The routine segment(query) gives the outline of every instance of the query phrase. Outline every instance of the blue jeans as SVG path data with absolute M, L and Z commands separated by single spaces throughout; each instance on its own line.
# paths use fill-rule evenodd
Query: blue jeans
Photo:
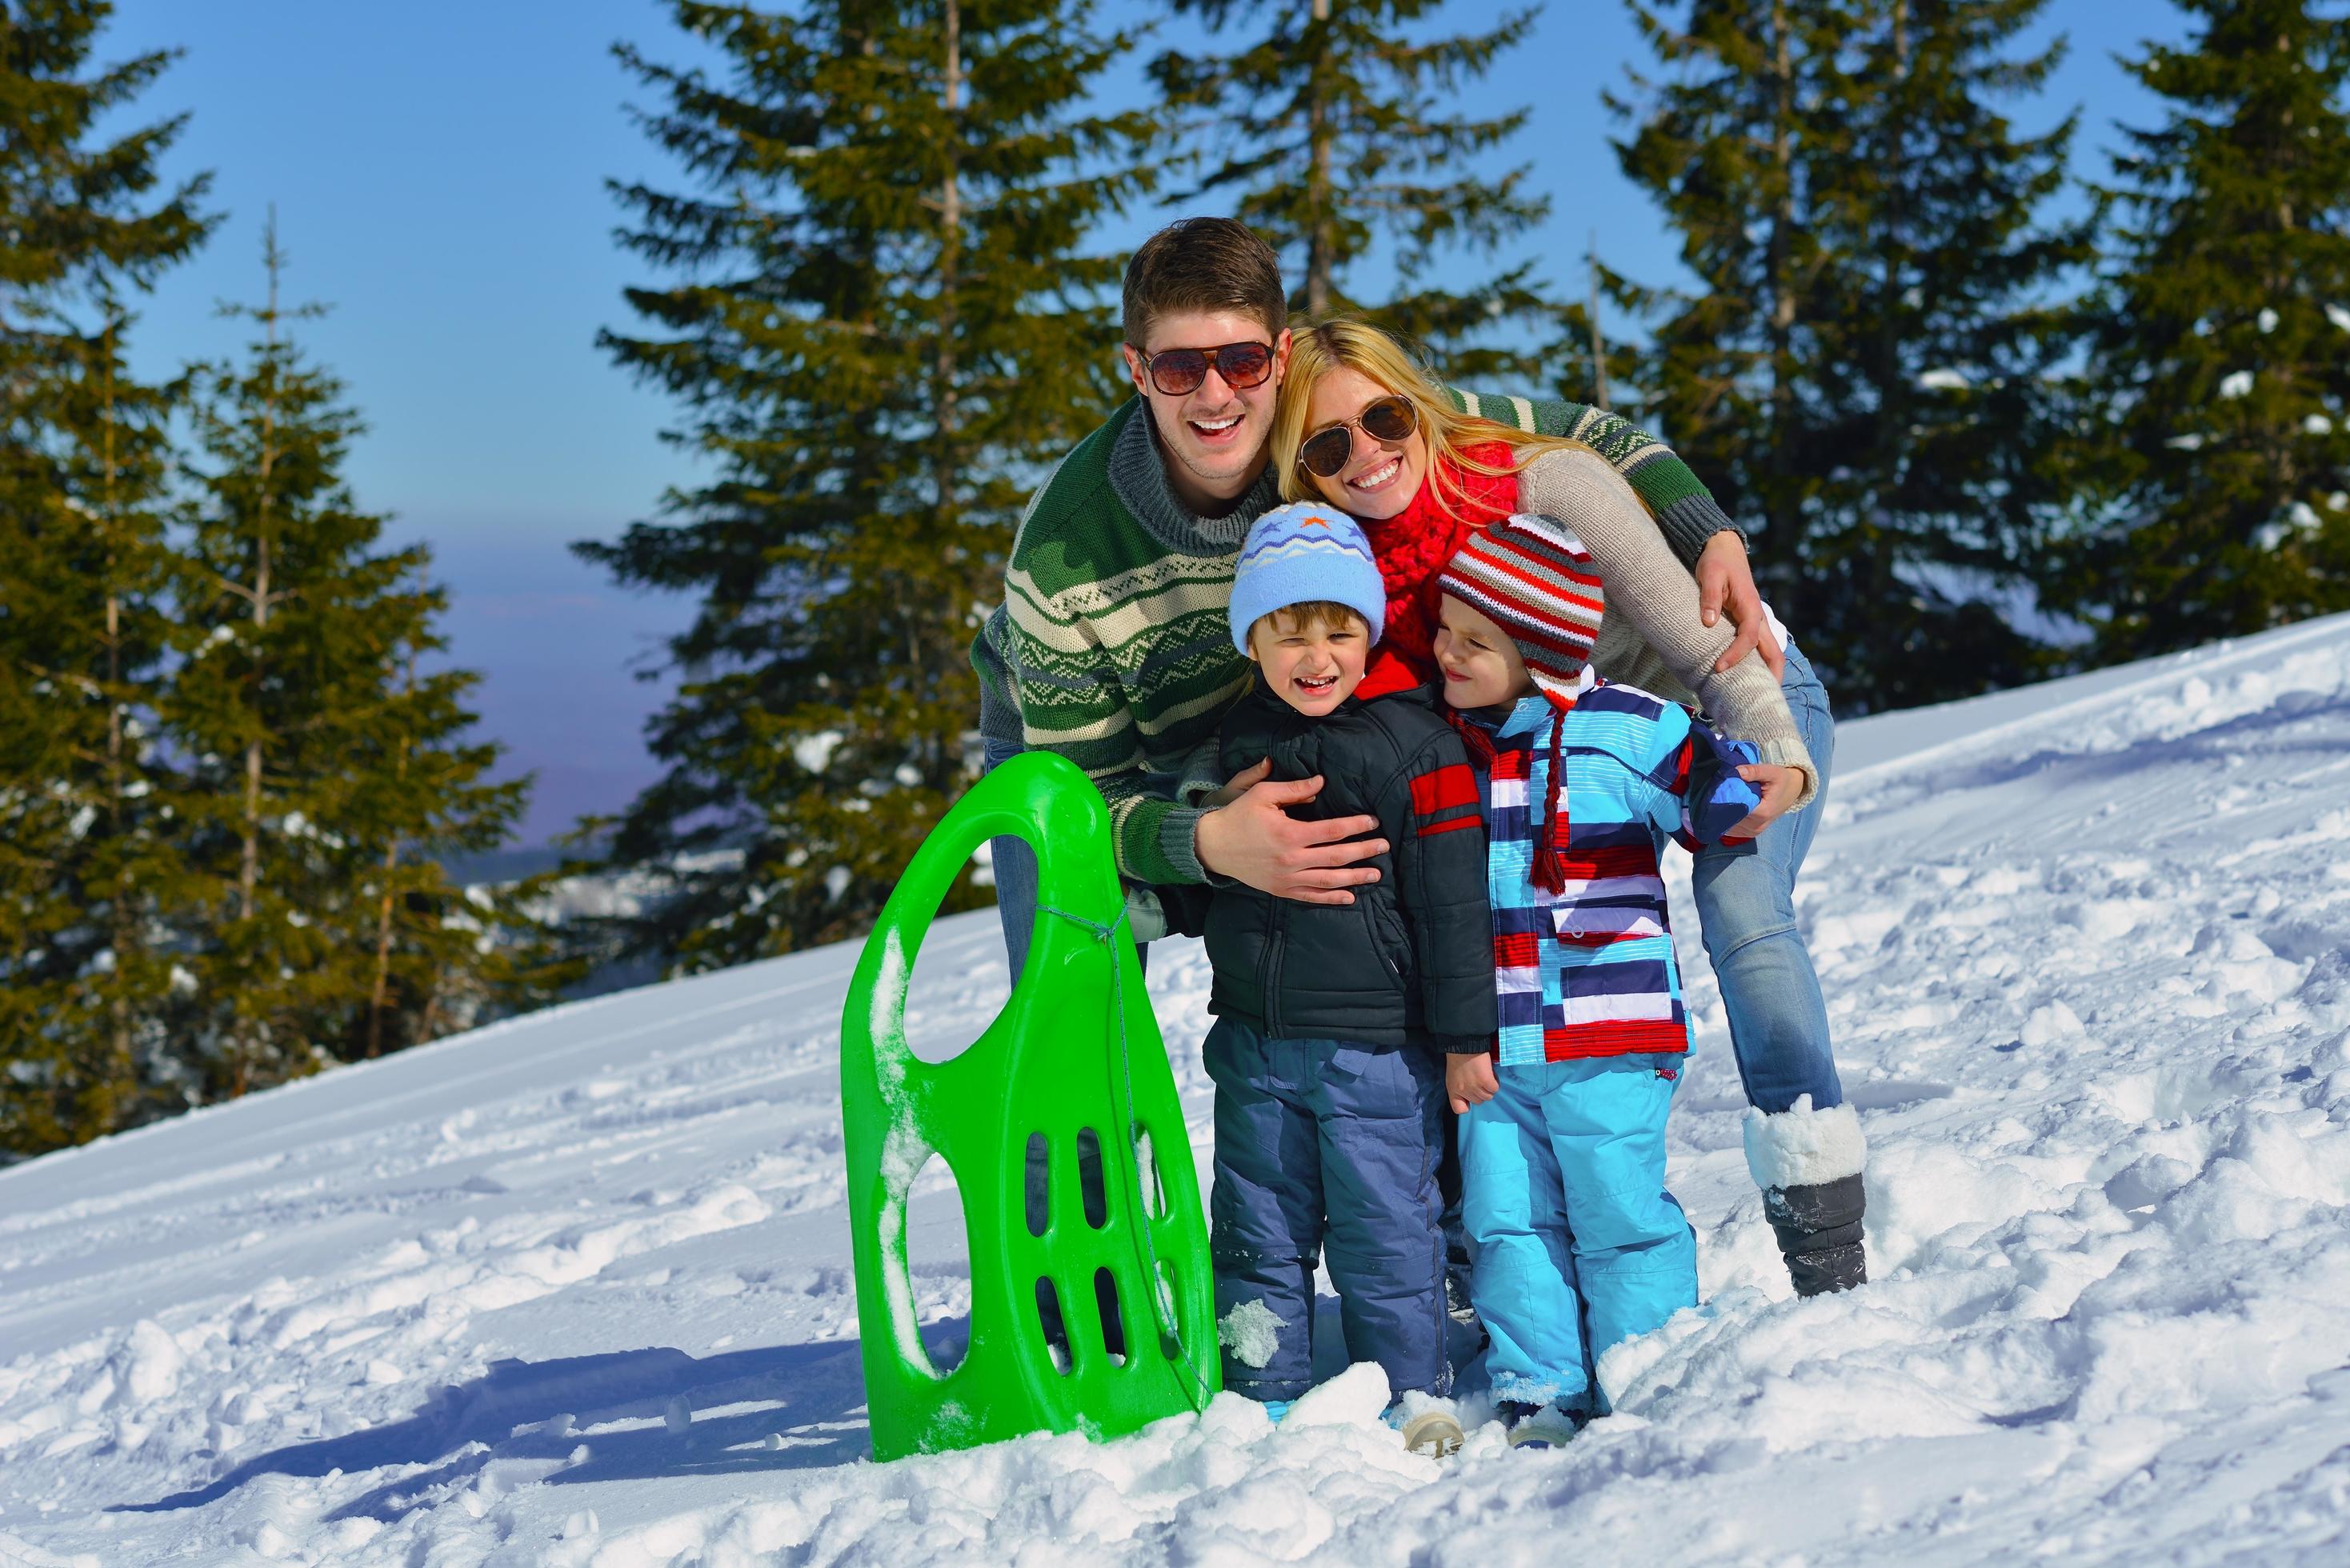
M 992 866 L 1000 922 L 1007 953 L 1011 985 L 1018 985 L 1030 946 L 1039 898 L 1039 870 L 1035 847 L 1023 836 L 1008 836 L 990 839 Z M 991 741 L 984 742 L 983 775 L 1022 752 L 1020 745 Z M 1138 963 L 1147 974 L 1149 942 L 1137 942 Z
M 1591 1371 L 1600 1354 L 1622 1339 L 1651 1331 L 1697 1299 L 1696 1249 L 1690 1223 L 1666 1188 L 1665 1126 L 1684 1057 L 1641 1054 L 1495 1067 L 1498 1093 L 1459 1117 L 1466 1221 L 1476 1245 L 1473 1300 L 1491 1339 L 1486 1364 L 1496 1399 L 1595 1409 L 1602 1405 Z
M 1710 846 L 1694 857 L 1693 889 L 1703 929 L 1703 940 L 1722 995 L 1742 1087 L 1751 1105 L 1766 1113 L 1784 1112 L 1799 1096 L 1810 1095 L 1814 1110 L 1843 1102 L 1821 987 L 1795 919 L 1793 888 L 1825 808 L 1833 758 L 1834 729 L 1826 695 L 1805 656 L 1790 645 L 1782 689 L 1819 774 L 1819 793 L 1809 807 L 1773 821 L 1756 842 L 1755 854 L 1732 854 Z
M 1247 1023 L 1222 1017 L 1205 1039 L 1202 1059 L 1215 1085 L 1211 1254 L 1219 1323 L 1254 1302 L 1271 1315 L 1269 1345 L 1241 1335 L 1223 1351 L 1223 1387 L 1260 1401 L 1297 1398 L 1312 1385 L 1315 1260 L 1324 1257 L 1340 1298 L 1342 1331 L 1349 1360 L 1380 1362 L 1394 1391 L 1449 1392 L 1436 1164 L 1440 1147 L 1444 1075 L 1435 1053 L 1420 1045 L 1375 1046 L 1326 1039 L 1269 1038 Z

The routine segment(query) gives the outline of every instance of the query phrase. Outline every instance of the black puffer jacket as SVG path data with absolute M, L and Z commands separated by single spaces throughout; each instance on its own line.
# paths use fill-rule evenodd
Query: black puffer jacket
M 1270 756 L 1274 781 L 1323 776 L 1321 794 L 1291 814 L 1307 821 L 1365 814 L 1376 816 L 1390 850 L 1368 862 L 1381 872 L 1378 882 L 1356 888 L 1351 906 L 1322 906 L 1278 898 L 1243 886 L 1217 888 L 1206 912 L 1206 945 L 1214 973 L 1210 1012 L 1243 1019 L 1275 1037 L 1336 1038 L 1368 1044 L 1430 1044 L 1446 1052 L 1487 1050 L 1497 1027 L 1492 928 L 1486 891 L 1486 836 L 1465 749 L 1426 687 L 1349 700 L 1324 719 L 1301 715 L 1260 683 L 1226 717 L 1220 736 L 1222 772 L 1226 778 Z

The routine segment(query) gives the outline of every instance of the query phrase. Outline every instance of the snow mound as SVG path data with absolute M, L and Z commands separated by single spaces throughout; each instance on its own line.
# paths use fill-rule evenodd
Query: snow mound
M 1699 1228 L 1704 1304 L 1605 1358 L 1618 1412 L 1555 1451 L 1512 1450 L 1472 1405 L 1469 1445 L 1442 1465 L 1409 1455 L 1378 1418 L 1384 1379 L 1343 1368 L 1330 1311 L 1315 1325 L 1324 1385 L 1279 1428 L 1236 1397 L 1110 1444 L 1052 1436 L 876 1467 L 867 1457 L 837 1107 L 838 1019 L 855 950 L 830 949 L 553 1011 L 0 1173 L 0 1562 L 545 1563 L 580 1565 L 1120 1559 L 1153 1563 L 1518 1561 L 1556 1544 L 1674 1561 L 2342 1561 L 2350 1499 L 2350 618 L 2337 618 L 2192 654 L 1849 727 L 1798 911 L 1825 979 L 1846 1084 L 1868 1147 L 1870 1286 L 1833 1299 L 1791 1300 L 1746 1163 L 1741 1092 L 1679 864 L 1670 877 L 1700 1040 L 1672 1125 L 1673 1185 Z M 1006 990 L 993 915 L 941 920 L 915 962 L 907 1036 L 931 1059 L 978 1034 Z M 960 1207 L 941 1165 L 913 1183 L 907 1313 L 934 1357 L 952 1362 L 972 1294 Z M 1196 943 L 1154 949 L 1150 985 L 1202 1152 L 1210 1090 L 1199 1062 L 1208 972 Z

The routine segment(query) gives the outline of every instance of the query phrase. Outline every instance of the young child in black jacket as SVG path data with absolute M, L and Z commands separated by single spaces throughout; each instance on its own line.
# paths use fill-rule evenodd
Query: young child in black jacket
M 1308 905 L 1232 885 L 1216 888 L 1204 922 L 1213 980 L 1205 1062 L 1216 1086 L 1212 1251 L 1226 1387 L 1268 1404 L 1275 1418 L 1311 1384 L 1315 1263 L 1323 1254 L 1338 1292 L 1348 1359 L 1379 1361 L 1399 1400 L 1389 1417 L 1419 1451 L 1448 1452 L 1461 1440 L 1458 1422 L 1440 1408 L 1405 1417 L 1399 1397 L 1412 1389 L 1440 1397 L 1450 1391 L 1437 1170 L 1444 1106 L 1444 1053 L 1484 1053 L 1497 1026 L 1482 820 L 1466 753 L 1435 698 L 1392 660 L 1371 662 L 1384 618 L 1385 590 L 1367 541 L 1344 513 L 1298 503 L 1259 518 L 1243 546 L 1230 607 L 1233 641 L 1257 664 L 1257 682 L 1221 729 L 1222 777 L 1270 759 L 1272 779 L 1323 778 L 1319 797 L 1294 814 L 1315 819 L 1373 815 L 1390 846 L 1350 905 Z

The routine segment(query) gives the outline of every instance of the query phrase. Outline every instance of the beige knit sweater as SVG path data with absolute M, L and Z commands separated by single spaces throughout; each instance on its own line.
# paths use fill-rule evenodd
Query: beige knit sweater
M 1735 628 L 1725 615 L 1712 628 L 1701 625 L 1697 586 L 1631 488 L 1604 458 L 1586 451 L 1572 450 L 1542 453 L 1518 473 L 1517 509 L 1558 519 L 1584 544 L 1605 581 L 1606 610 L 1591 661 L 1599 677 L 1694 706 L 1726 736 L 1755 742 L 1765 763 L 1801 769 L 1804 781 L 1796 808 L 1809 804 L 1817 794 L 1818 772 L 1797 729 L 1779 683 L 1758 652 L 1751 652 L 1727 672 L 1715 673 L 1713 664 L 1733 639 Z

